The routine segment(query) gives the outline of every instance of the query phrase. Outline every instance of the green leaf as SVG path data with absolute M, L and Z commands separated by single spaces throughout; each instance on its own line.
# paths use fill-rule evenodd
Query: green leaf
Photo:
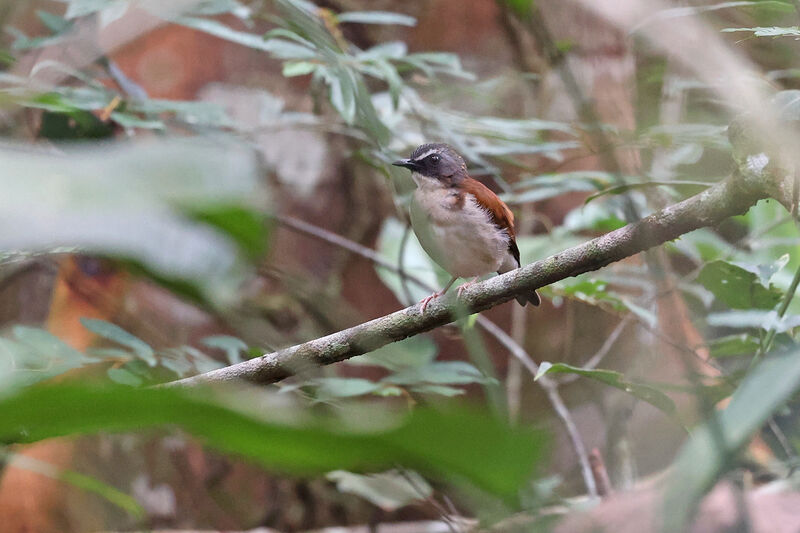
M 676 415 L 676 408 L 674 402 L 664 393 L 652 386 L 625 381 L 623 374 L 615 371 L 598 369 L 588 370 L 562 363 L 541 362 L 535 379 L 539 379 L 543 375 L 551 373 L 568 373 L 583 376 L 616 388 L 648 403 L 670 416 Z
M 759 282 L 757 275 L 740 267 L 724 261 L 717 260 L 709 263 L 704 266 L 697 279 L 703 286 L 714 294 L 716 298 L 724 303 L 729 307 L 735 309 L 772 309 L 781 299 L 781 291 L 771 286 L 767 288 Z
M 422 394 L 433 394 L 448 397 L 452 397 L 464 395 L 467 391 L 465 389 L 444 385 L 420 384 L 415 384 L 407 387 L 412 392 Z
M 342 398 L 355 397 L 373 393 L 380 389 L 381 385 L 370 380 L 359 378 L 329 377 L 314 380 L 314 384 L 317 385 L 317 398 L 324 401 L 334 398 Z
M 355 11 L 343 13 L 336 16 L 339 23 L 352 23 L 373 24 L 392 25 L 415 26 L 417 22 L 415 18 L 407 15 L 383 11 Z
M 401 385 L 430 384 L 450 385 L 455 384 L 486 383 L 493 383 L 493 379 L 487 377 L 471 364 L 461 361 L 436 361 L 425 366 L 401 370 L 383 379 L 383 382 Z
M 311 59 L 317 56 L 315 51 L 302 45 L 278 39 L 271 39 L 267 40 L 261 35 L 235 30 L 217 20 L 195 17 L 184 16 L 175 18 L 173 22 L 217 37 L 243 46 L 268 52 L 280 59 Z
M 778 27 L 775 26 L 771 27 L 761 27 L 739 28 L 727 28 L 720 30 L 723 32 L 750 32 L 756 37 L 779 37 L 790 36 L 795 37 L 800 36 L 800 27 L 796 26 L 786 27 Z
M 505 0 L 505 2 L 513 9 L 517 16 L 524 19 L 531 16 L 531 9 L 534 4 L 534 0 Z
M 72 27 L 73 22 L 55 14 L 40 10 L 36 10 L 36 15 L 39 19 L 52 33 L 57 34 L 67 31 Z
M 712 184 L 698 181 L 678 180 L 668 180 L 664 181 L 652 180 L 647 182 L 635 183 L 628 183 L 607 188 L 587 197 L 583 204 L 587 204 L 596 199 L 608 195 L 616 195 L 623 194 L 632 190 L 645 189 L 658 186 L 674 187 L 679 186 L 689 186 L 693 188 L 697 188 L 706 189 Z
M 95 494 L 130 514 L 138 519 L 144 519 L 146 514 L 142 506 L 131 496 L 95 478 L 70 470 L 59 468 L 51 464 L 37 459 L 28 455 L 10 453 L 0 450 L 0 461 L 4 462 L 10 467 L 20 468 L 58 480 L 91 493 Z
M 39 133 L 42 138 L 59 141 L 96 140 L 110 138 L 113 134 L 113 125 L 104 122 L 90 112 L 81 110 L 73 110 L 66 112 L 56 112 L 46 111 L 42 114 Z
M 240 248 L 251 261 L 259 260 L 265 253 L 268 247 L 269 235 L 269 229 L 267 225 L 265 216 L 257 211 L 237 205 L 217 205 L 192 209 L 187 211 L 187 215 L 191 218 L 214 227 L 227 235 L 234 242 L 238 244 Z
M 108 368 L 107 373 L 108 377 L 114 382 L 123 385 L 135 387 L 139 386 L 144 382 L 141 378 L 135 374 L 124 368 Z
M 62 147 L 60 154 L 39 152 L 35 153 L 10 148 L 0 149 L 0 188 L 6 192 L 0 196 L 0 208 L 4 222 L 0 227 L 0 249 L 41 252 L 63 247 L 129 261 L 141 265 L 162 279 L 184 284 L 220 303 L 229 301 L 249 266 L 237 249 L 231 234 L 254 250 L 261 244 L 251 217 L 244 220 L 248 212 L 266 203 L 267 196 L 259 177 L 255 155 L 251 149 L 216 138 L 214 142 L 160 138 L 157 142 L 106 144 L 101 147 Z M 186 217 L 186 211 L 230 213 L 234 205 L 243 208 L 232 220 L 238 221 L 227 235 Z
M 69 0 L 65 16 L 68 19 L 72 19 L 82 17 L 102 10 L 121 0 Z
M 232 336 L 224 335 L 216 335 L 204 338 L 201 342 L 208 347 L 215 348 L 225 351 L 227 359 L 230 364 L 236 364 L 243 361 L 241 353 L 247 353 L 248 345 L 240 339 Z
M 752 355 L 757 351 L 760 346 L 759 339 L 746 333 L 732 335 L 726 336 L 715 339 L 709 343 L 710 355 L 714 358 L 744 355 Z
M 286 77 L 291 77 L 305 75 L 313 73 L 319 65 L 316 63 L 305 61 L 295 61 L 293 62 L 287 62 L 283 65 L 282 74 Z
M 749 310 L 731 311 L 718 313 L 714 313 L 707 315 L 706 320 L 709 325 L 734 328 L 757 328 L 765 330 L 773 330 L 779 333 L 784 333 L 796 327 L 800 326 L 800 315 L 786 315 L 780 318 L 775 310 Z
M 97 319 L 81 318 L 80 322 L 86 329 L 102 337 L 129 348 L 140 358 L 146 362 L 151 366 L 155 366 L 157 362 L 153 349 L 145 342 L 116 325 L 102 320 Z
M 440 287 L 436 268 L 433 262 L 421 246 L 415 234 L 404 224 L 397 219 L 389 217 L 385 220 L 378 237 L 377 248 L 381 255 L 388 261 L 395 264 L 399 264 L 401 257 L 404 271 L 432 287 Z M 386 269 L 376 265 L 376 271 L 383 282 L 395 295 L 399 301 L 409 305 L 414 301 L 418 301 L 425 297 L 430 295 L 431 291 L 410 281 L 403 282 L 402 278 L 397 272 Z M 404 242 L 404 235 L 407 230 L 409 233 Z M 405 289 L 408 289 L 408 297 Z
M 392 343 L 366 354 L 348 360 L 346 364 L 357 365 L 376 365 L 394 371 L 410 368 L 418 368 L 430 364 L 435 358 L 438 350 L 436 344 L 429 337 L 418 335 L 398 342 Z
M 391 470 L 383 473 L 363 475 L 345 471 L 337 470 L 327 474 L 326 478 L 336 483 L 337 489 L 341 492 L 354 494 L 363 498 L 387 512 L 394 511 L 416 501 L 425 500 L 432 495 L 433 490 L 423 477 L 415 472 L 409 471 L 401 473 L 396 470 Z
M 800 387 L 800 350 L 795 349 L 781 354 L 774 354 L 764 360 L 747 376 L 733 395 L 728 407 L 720 412 L 710 414 L 714 419 L 693 430 L 690 438 L 680 452 L 672 468 L 664 499 L 664 532 L 683 531 L 702 500 L 702 496 L 711 488 L 723 473 L 734 466 L 730 461 L 734 454 L 749 442 L 752 436 Z
M 431 411 L 421 408 L 399 423 L 391 424 L 391 417 L 374 421 L 383 429 L 367 432 L 348 433 L 342 426 L 341 419 L 285 425 L 251 417 L 210 401 L 211 395 L 188 390 L 167 388 L 146 389 L 112 386 L 99 388 L 63 384 L 27 388 L 18 394 L 0 399 L 0 441 L 8 443 L 34 442 L 51 437 L 106 432 L 140 431 L 148 427 L 178 426 L 202 439 L 207 444 L 221 451 L 250 459 L 265 467 L 300 474 L 313 474 L 340 469 L 352 471 L 368 469 L 373 471 L 401 464 L 410 468 L 454 480 L 467 480 L 490 493 L 509 499 L 515 499 L 519 488 L 528 481 L 534 467 L 542 458 L 545 442 L 543 433 L 520 427 L 512 428 L 497 420 L 465 411 Z

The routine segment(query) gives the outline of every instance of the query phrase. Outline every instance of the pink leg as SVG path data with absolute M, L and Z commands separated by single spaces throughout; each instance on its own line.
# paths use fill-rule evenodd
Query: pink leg
M 479 279 L 478 275 L 471 280 L 467 282 L 466 282 L 458 287 L 457 292 L 459 298 L 461 297 L 464 290 L 468 288 L 475 283 Z
M 427 306 L 432 300 L 441 296 L 451 287 L 457 278 L 453 277 L 444 288 L 440 291 L 436 292 L 429 296 L 423 299 L 420 303 L 420 313 L 424 314 Z

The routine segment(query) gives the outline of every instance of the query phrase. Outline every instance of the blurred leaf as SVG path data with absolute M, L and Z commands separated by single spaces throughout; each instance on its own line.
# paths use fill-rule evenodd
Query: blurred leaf
M 173 114 L 177 120 L 191 125 L 198 126 L 225 128 L 233 126 L 232 120 L 224 108 L 211 102 L 149 99 L 138 101 L 131 101 L 127 103 L 126 110 L 150 115 Z
M 756 37 L 778 37 L 789 36 L 796 37 L 800 36 L 800 27 L 796 26 L 789 27 L 762 27 L 740 28 L 727 28 L 720 30 L 723 32 L 750 32 Z
M 69 30 L 72 26 L 72 22 L 55 14 L 40 10 L 36 10 L 36 16 L 52 33 L 57 34 Z
M 0 460 L 10 467 L 23 469 L 43 475 L 63 482 L 86 491 L 93 493 L 129 513 L 137 519 L 145 519 L 145 511 L 135 498 L 98 479 L 70 470 L 59 468 L 54 465 L 27 455 L 5 452 L 0 449 Z
M 541 362 L 535 380 L 548 373 L 568 373 L 583 376 L 616 388 L 650 404 L 670 416 L 675 416 L 676 408 L 674 402 L 664 393 L 652 386 L 634 383 L 626 381 L 621 373 L 613 371 L 600 369 L 588 370 L 561 363 Z
M 225 211 L 235 204 L 248 211 L 267 203 L 254 154 L 250 149 L 217 139 L 213 144 L 205 141 L 175 141 L 161 139 L 156 143 L 123 143 L 93 148 L 63 148 L 61 154 L 10 148 L 0 149 L 0 187 L 6 192 L 0 198 L 0 250 L 45 251 L 61 247 L 68 247 L 138 263 L 161 278 L 181 283 L 220 302 L 228 301 L 246 268 L 231 239 L 206 225 L 186 218 L 183 213 L 194 210 L 214 213 L 216 205 Z M 252 231 L 240 233 L 237 237 L 252 246 L 261 238 Z M 238 223 L 229 230 L 242 230 Z
M 305 61 L 296 61 L 292 62 L 287 62 L 283 64 L 282 75 L 286 77 L 291 77 L 305 75 L 313 73 L 319 65 L 316 63 Z
M 531 9 L 534 4 L 534 0 L 505 0 L 505 3 L 509 5 L 513 9 L 517 16 L 524 19 L 531 16 Z
M 710 489 L 724 472 L 734 466 L 730 461 L 734 454 L 749 442 L 754 432 L 794 394 L 800 385 L 800 352 L 796 348 L 792 351 L 772 355 L 765 359 L 750 372 L 733 395 L 727 407 L 720 412 L 709 412 L 714 419 L 693 430 L 688 441 L 683 447 L 673 465 L 665 494 L 663 508 L 664 531 L 683 531 L 702 500 L 703 495 Z
M 85 328 L 99 336 L 112 341 L 129 348 L 140 358 L 145 361 L 151 366 L 155 366 L 157 362 L 153 349 L 145 342 L 116 325 L 99 319 L 81 318 L 80 321 Z
M 403 385 L 411 385 L 422 383 L 445 385 L 479 383 L 491 383 L 495 381 L 486 376 L 471 364 L 461 361 L 437 361 L 421 367 L 414 367 L 401 370 L 384 378 L 382 382 Z
M 315 379 L 313 383 L 317 386 L 316 394 L 317 398 L 323 401 L 335 398 L 344 398 L 360 396 L 378 391 L 381 387 L 380 384 L 366 379 L 358 378 L 332 377 Z
M 778 0 L 740 0 L 736 1 L 720 2 L 714 4 L 693 6 L 678 7 L 659 10 L 636 25 L 631 31 L 637 31 L 657 20 L 676 18 L 696 15 L 717 10 L 748 6 L 771 7 L 775 9 L 789 11 L 791 7 L 789 3 Z
M 672 180 L 662 181 L 652 180 L 647 182 L 637 183 L 629 183 L 608 188 L 591 195 L 584 200 L 584 205 L 602 196 L 623 194 L 631 190 L 644 189 L 657 186 L 675 187 L 681 185 L 704 189 L 710 187 L 710 183 L 683 180 Z
M 152 426 L 178 426 L 203 439 L 205 443 L 219 450 L 248 458 L 265 467 L 303 474 L 309 474 L 339 469 L 354 470 L 387 468 L 399 463 L 412 468 L 452 479 L 467 480 L 489 492 L 507 499 L 514 499 L 520 486 L 528 481 L 534 467 L 542 458 L 545 441 L 543 433 L 523 428 L 510 428 L 500 421 L 462 411 L 436 412 L 418 408 L 404 421 L 391 429 L 363 433 L 346 433 L 339 422 L 328 426 L 318 423 L 288 426 L 256 419 L 210 402 L 207 394 L 202 396 L 195 391 L 168 388 L 134 389 L 127 387 L 88 388 L 65 384 L 31 387 L 15 395 L 0 400 L 0 441 L 8 443 L 35 442 L 46 438 L 69 435 L 140 430 Z M 382 419 L 384 429 L 388 420 Z
M 109 368 L 107 372 L 108 377 L 114 382 L 123 385 L 135 387 L 140 386 L 143 382 L 143 380 L 135 374 L 124 368 Z
M 91 112 L 80 110 L 74 110 L 65 113 L 45 111 L 42 115 L 38 135 L 43 138 L 57 141 L 101 139 L 110 138 L 114 132 L 113 125 L 102 121 Z
M 417 473 L 410 471 L 403 473 L 393 470 L 381 473 L 362 475 L 340 470 L 327 473 L 326 478 L 336 483 L 337 489 L 341 492 L 354 494 L 363 498 L 385 511 L 389 512 L 394 511 L 411 503 L 429 498 L 434 491 L 427 482 Z
M 201 342 L 206 346 L 223 350 L 226 354 L 227 359 L 230 364 L 236 364 L 243 361 L 241 353 L 247 353 L 248 347 L 246 343 L 240 339 L 232 336 L 224 335 L 217 335 L 204 338 Z
M 782 318 L 778 317 L 777 311 L 772 310 L 768 311 L 764 310 L 738 310 L 736 311 L 731 311 L 709 314 L 706 319 L 709 325 L 734 328 L 757 328 L 767 330 L 774 330 L 778 333 L 784 333 L 796 327 L 800 326 L 800 315 L 786 315 Z
M 65 16 L 68 19 L 73 19 L 88 15 L 107 8 L 113 4 L 123 2 L 127 3 L 128 0 L 67 0 L 66 4 L 68 4 Z
M 787 252 L 775 261 L 770 263 L 757 265 L 754 272 L 758 275 L 760 282 L 764 285 L 768 284 L 776 274 L 780 271 L 789 263 L 790 256 Z M 741 266 L 748 270 L 747 266 L 743 265 Z
M 352 11 L 337 15 L 338 22 L 343 23 L 352 23 L 373 24 L 392 25 L 415 26 L 417 22 L 415 18 L 407 15 L 383 11 Z
M 58 376 L 76 368 L 96 362 L 96 358 L 76 350 L 46 330 L 20 325 L 12 327 L 13 339 L 0 336 L 0 389 L 10 391 Z
M 466 389 L 443 385 L 423 384 L 416 384 L 407 387 L 412 392 L 420 394 L 433 394 L 448 397 L 452 397 L 464 395 L 466 393 Z
M 704 266 L 697 279 L 703 286 L 714 294 L 716 298 L 724 303 L 729 307 L 735 309 L 772 309 L 781 299 L 781 292 L 772 286 L 764 287 L 759 281 L 755 274 L 735 265 L 722 261 L 713 261 Z
M 437 345 L 429 338 L 423 335 L 417 335 L 398 342 L 392 343 L 366 354 L 347 360 L 347 364 L 356 365 L 376 365 L 394 371 L 409 368 L 416 368 L 423 367 L 433 362 L 437 353 Z
M 20 342 L 34 349 L 39 354 L 49 359 L 55 359 L 72 366 L 78 366 L 84 363 L 94 361 L 93 358 L 75 349 L 62 340 L 51 333 L 43 329 L 20 325 L 16 325 L 12 329 L 15 338 Z
M 240 248 L 251 261 L 259 260 L 265 253 L 268 247 L 269 232 L 265 216 L 257 211 L 236 205 L 217 205 L 191 209 L 186 212 L 191 218 L 214 227 L 229 236 Z
M 710 355 L 713 357 L 723 357 L 745 355 L 752 355 L 759 349 L 760 345 L 759 339 L 746 333 L 726 336 L 715 339 L 709 343 Z
M 405 241 L 405 246 L 402 250 L 403 268 L 408 273 L 423 281 L 431 287 L 440 287 L 435 267 L 431 259 L 422 248 L 413 232 L 404 224 L 395 218 L 390 217 L 385 220 L 378 238 L 377 247 L 380 255 L 392 263 L 399 264 L 404 233 L 410 231 Z M 399 301 L 409 305 L 412 303 L 407 296 L 402 278 L 398 273 L 376 266 L 376 270 L 381 280 L 395 295 Z M 420 287 L 415 283 L 407 281 L 405 285 L 412 301 L 418 301 L 429 295 L 431 291 Z
M 188 27 L 243 46 L 269 52 L 275 57 L 281 59 L 311 59 L 317 56 L 315 51 L 305 46 L 280 39 L 266 39 L 261 35 L 235 30 L 216 20 L 196 17 L 182 16 L 175 18 L 172 22 Z

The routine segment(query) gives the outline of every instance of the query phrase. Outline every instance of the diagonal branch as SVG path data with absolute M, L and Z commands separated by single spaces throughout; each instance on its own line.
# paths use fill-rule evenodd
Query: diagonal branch
M 309 368 L 334 363 L 369 352 L 390 343 L 424 332 L 453 321 L 462 308 L 470 313 L 482 311 L 512 299 L 518 295 L 579 274 L 595 270 L 676 238 L 701 227 L 713 226 L 732 216 L 744 213 L 759 200 L 768 196 L 769 180 L 762 176 L 744 176 L 737 173 L 705 191 L 624 227 L 529 265 L 475 285 L 464 291 L 461 301 L 456 305 L 452 298 L 440 298 L 429 304 L 424 316 L 416 305 L 333 334 L 224 368 L 174 382 L 181 385 L 193 385 L 242 379 L 258 383 L 274 383 Z

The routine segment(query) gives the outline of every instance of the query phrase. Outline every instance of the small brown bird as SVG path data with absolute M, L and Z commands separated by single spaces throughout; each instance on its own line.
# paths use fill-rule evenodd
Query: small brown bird
M 420 145 L 408 159 L 397 160 L 392 164 L 410 169 L 417 188 L 414 192 L 410 210 L 411 225 L 421 245 L 434 261 L 453 277 L 445 288 L 422 300 L 422 313 L 431 300 L 444 294 L 459 277 L 472 279 L 459 287 L 458 294 L 484 274 L 496 271 L 501 274 L 520 267 L 520 255 L 515 239 L 513 214 L 505 203 L 487 187 L 468 175 L 464 159 L 449 145 L 437 143 Z M 540 301 L 537 291 L 515 297 L 522 306 L 528 303 L 538 306 Z

